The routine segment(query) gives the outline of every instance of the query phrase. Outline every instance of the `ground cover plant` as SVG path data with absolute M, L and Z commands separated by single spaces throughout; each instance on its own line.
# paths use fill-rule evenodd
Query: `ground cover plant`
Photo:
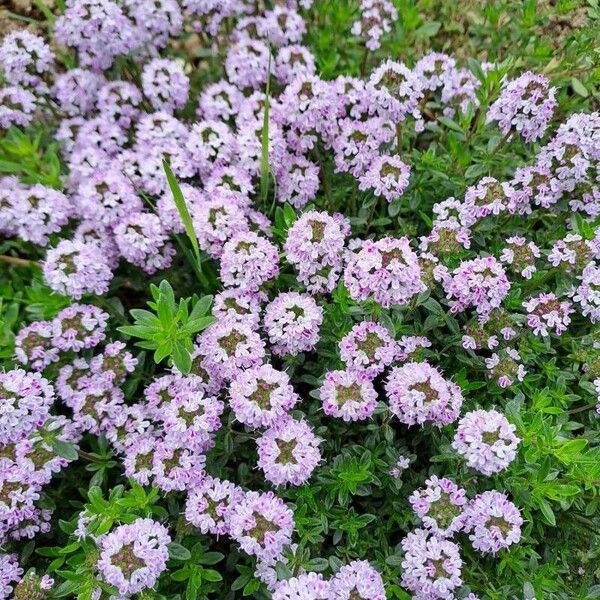
M 600 145 L 600 8 L 596 0 L 465 2 L 385 0 L 180 0 L 44 0 L 9 3 L 0 20 L 0 598 L 176 599 L 248 597 L 279 600 L 486 599 L 561 600 L 599 598 L 600 372 Z

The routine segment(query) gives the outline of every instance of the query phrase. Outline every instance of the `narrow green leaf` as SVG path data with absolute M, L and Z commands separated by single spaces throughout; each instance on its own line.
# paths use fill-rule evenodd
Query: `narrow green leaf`
M 271 53 L 269 53 L 269 57 L 265 95 L 265 102 L 263 118 L 263 123 L 261 135 L 261 171 L 260 178 L 261 198 L 263 202 L 266 202 L 269 188 L 269 130 L 270 108 L 270 88 L 271 66 Z
M 79 457 L 77 450 L 74 445 L 57 439 L 52 441 L 52 449 L 60 456 L 68 460 L 74 461 L 78 459 Z
M 193 249 L 197 268 L 200 275 L 201 273 L 201 263 L 199 246 L 193 225 L 192 219 L 187 207 L 184 196 L 167 160 L 163 158 L 163 168 L 176 206 Z

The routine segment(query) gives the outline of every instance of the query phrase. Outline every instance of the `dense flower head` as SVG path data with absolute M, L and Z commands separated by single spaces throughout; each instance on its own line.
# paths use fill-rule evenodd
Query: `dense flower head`
M 296 355 L 302 352 L 312 351 L 319 339 L 319 329 L 323 320 L 323 310 L 310 295 L 294 292 L 282 292 L 273 301 L 266 306 L 263 321 L 264 329 L 272 346 L 272 353 L 279 355 Z
M 188 443 L 190 437 L 188 431 L 186 436 L 179 436 L 177 431 L 172 434 L 163 439 L 159 439 L 156 444 L 152 456 L 152 471 L 153 483 L 164 492 L 177 491 L 184 491 L 196 485 L 205 478 L 204 468 L 206 459 L 204 452 L 208 447 L 199 443 L 196 437 L 193 445 Z
M 320 186 L 319 175 L 319 169 L 318 165 L 302 156 L 291 154 L 282 164 L 278 174 L 278 178 L 277 197 L 279 202 L 287 202 L 297 209 L 301 209 L 309 202 L 315 199 Z
M 293 511 L 286 506 L 283 500 L 271 492 L 262 493 L 251 491 L 245 493 L 244 497 L 238 502 L 233 505 L 229 515 L 229 534 L 240 546 L 243 551 L 258 558 L 268 561 L 279 560 L 282 556 L 284 548 L 290 544 L 294 528 Z
M 142 101 L 142 94 L 138 87 L 127 81 L 117 81 L 107 82 L 98 92 L 97 101 L 96 106 L 101 115 L 115 122 L 121 127 L 125 129 L 129 128 L 138 118 L 140 111 L 139 107 Z
M 180 64 L 176 61 L 168 59 L 156 58 L 145 65 L 142 74 L 142 89 L 145 96 L 155 110 L 171 113 L 185 105 L 188 99 L 189 89 L 189 80 Z
M 153 587 L 161 573 L 166 569 L 166 563 L 169 555 L 167 546 L 171 541 L 167 528 L 152 519 L 146 518 L 140 518 L 131 523 L 118 526 L 109 533 L 102 536 L 98 542 L 100 555 L 97 565 L 100 578 L 116 588 L 122 596 L 138 593 L 145 589 Z
M 475 185 L 468 187 L 465 193 L 463 205 L 461 209 L 469 215 L 471 220 L 478 221 L 491 215 L 497 215 L 513 206 L 510 201 L 510 185 L 506 182 L 501 182 L 492 177 L 484 177 Z
M 486 316 L 495 308 L 499 307 L 509 291 L 511 285 L 501 264 L 492 256 L 488 256 L 465 261 L 452 271 L 452 276 L 444 282 L 444 288 L 451 302 L 451 312 L 460 312 L 470 307 L 474 308 L 479 315 Z
M 407 238 L 384 237 L 377 241 L 365 240 L 356 251 L 349 253 L 344 275 L 344 282 L 352 298 L 357 301 L 365 301 L 371 297 L 385 308 L 395 305 L 406 304 L 412 297 L 426 289 L 423 283 L 417 255 L 411 249 Z
M 496 121 L 501 131 L 506 135 L 513 129 L 517 131 L 526 142 L 534 141 L 542 137 L 557 105 L 555 98 L 556 88 L 549 86 L 549 81 L 547 77 L 529 71 L 513 80 L 505 82 L 499 98 L 490 106 L 486 118 L 488 123 Z
M 174 246 L 168 241 L 168 236 L 163 227 L 158 216 L 147 212 L 138 212 L 124 217 L 114 229 L 115 241 L 122 257 L 131 263 L 143 269 L 146 273 L 151 274 L 169 267 L 175 254 Z
M 6 82 L 12 85 L 38 86 L 42 83 L 44 75 L 53 69 L 55 56 L 51 49 L 41 37 L 26 30 L 16 30 L 6 35 L 0 47 L 0 68 L 4 75 Z
M 19 368 L 17 368 L 0 374 L 0 443 L 5 444 L 17 441 L 26 437 L 33 431 L 43 425 L 49 416 L 49 412 L 54 400 L 54 391 L 51 384 L 38 373 L 29 373 Z
M 53 335 L 53 343 L 60 351 L 73 351 L 78 352 L 83 349 L 93 348 L 105 339 L 105 331 L 109 315 L 98 307 L 87 304 L 73 304 L 59 312 L 52 321 Z
M 67 71 L 56 76 L 52 90 L 52 94 L 62 111 L 68 115 L 74 117 L 80 117 L 88 115 L 95 107 L 99 92 L 102 87 L 105 83 L 105 80 L 101 73 L 82 68 L 75 68 Z
M 300 399 L 290 384 L 288 375 L 284 372 L 276 370 L 269 363 L 247 369 L 239 372 L 232 381 L 229 388 L 229 403 L 237 420 L 250 427 L 255 428 L 272 426 L 284 417 L 292 407 L 296 405 Z
M 592 323 L 597 323 L 600 319 L 600 267 L 595 263 L 590 263 L 584 269 L 580 278 L 582 282 L 573 290 L 572 297 L 573 301 L 577 303 L 583 315 L 589 318 Z
M 559 267 L 563 268 L 568 272 L 575 272 L 580 273 L 595 258 L 600 258 L 599 249 L 589 241 L 585 240 L 578 234 L 567 234 L 565 238 L 554 243 L 548 256 L 548 260 L 553 267 Z
M 63 193 L 40 184 L 20 187 L 15 190 L 12 202 L 13 216 L 15 220 L 16 232 L 20 238 L 43 246 L 47 245 L 51 234 L 60 232 L 63 227 L 73 215 L 73 207 L 68 197 Z
M 427 600 L 444 599 L 453 597 L 453 591 L 462 584 L 461 572 L 463 563 L 459 553 L 459 548 L 455 543 L 432 534 L 422 529 L 417 529 L 406 536 L 401 542 L 405 555 L 402 565 L 402 585 L 411 591 L 415 600 Z
M 43 266 L 44 279 L 49 287 L 55 291 L 78 300 L 85 294 L 91 294 L 101 295 L 108 291 L 113 274 L 106 257 L 99 246 L 93 243 L 85 243 L 80 241 L 63 239 L 53 248 L 48 251 Z
M 512 385 L 515 380 L 522 382 L 527 372 L 522 362 L 521 354 L 514 348 L 507 347 L 501 349 L 497 352 L 492 353 L 490 357 L 485 359 L 485 364 L 488 371 L 488 375 L 490 379 L 495 381 L 502 388 L 506 388 Z
M 514 236 L 506 239 L 506 245 L 500 257 L 500 261 L 509 265 L 513 271 L 518 273 L 526 279 L 530 279 L 537 269 L 535 263 L 536 259 L 540 257 L 540 250 L 534 242 L 526 240 L 526 238 L 519 236 Z
M 260 320 L 261 302 L 264 298 L 260 293 L 253 293 L 240 288 L 230 288 L 220 292 L 214 296 L 212 313 L 217 319 L 232 318 L 239 320 L 246 320 L 251 323 L 254 327 L 258 326 Z
M 59 43 L 77 49 L 80 64 L 98 71 L 109 68 L 117 56 L 126 54 L 137 47 L 140 42 L 140 37 L 134 23 L 127 17 L 119 4 L 110 0 L 66 0 L 66 11 L 56 20 L 54 27 L 54 34 Z
M 325 378 L 319 390 L 319 395 L 325 414 L 342 419 L 347 422 L 367 419 L 373 414 L 377 403 L 377 393 L 370 379 L 363 372 L 354 370 L 338 370 L 325 373 Z
M 324 579 L 321 573 L 307 572 L 276 583 L 272 596 L 272 600 L 296 600 L 301 598 L 304 600 L 327 600 L 332 598 L 331 583 Z
M 574 312 L 571 302 L 564 300 L 559 300 L 554 293 L 542 293 L 523 302 L 523 306 L 527 312 L 527 323 L 535 335 L 548 336 L 549 330 L 553 329 L 556 335 L 560 335 L 566 331 L 571 320 L 569 315 Z
M 265 353 L 265 344 L 250 323 L 233 319 L 228 317 L 215 323 L 200 336 L 203 348 L 206 352 L 206 357 L 209 365 L 216 368 L 221 377 L 231 380 L 236 376 L 240 369 L 245 369 L 262 364 Z
M 356 370 L 371 378 L 383 372 L 394 360 L 398 353 L 398 346 L 386 328 L 372 321 L 363 321 L 354 325 L 352 329 L 339 343 L 340 357 L 349 370 Z
M 432 345 L 431 341 L 426 337 L 422 336 L 402 336 L 397 343 L 398 349 L 396 359 L 402 362 L 408 360 L 415 362 L 419 362 L 422 358 L 423 352 L 426 348 L 430 348 Z
M 0 87 L 0 129 L 8 129 L 14 125 L 25 127 L 31 124 L 37 105 L 36 97 L 31 92 L 24 88 L 19 86 L 8 86 L 4 87 Z
M 233 506 L 244 498 L 244 493 L 241 488 L 229 481 L 207 476 L 199 483 L 193 486 L 189 491 L 185 507 L 185 519 L 199 529 L 203 534 L 210 533 L 217 536 L 229 533 L 228 516 Z
M 458 417 L 463 401 L 463 397 L 459 386 L 444 378 L 438 370 L 426 362 L 406 362 L 401 366 L 392 368 L 385 384 L 385 388 L 391 412 L 403 423 L 409 425 L 422 424 L 427 421 L 431 421 L 439 427 L 452 422 Z
M 54 585 L 54 579 L 46 574 L 41 577 L 33 570 L 29 570 L 16 586 L 14 592 L 14 600 L 43 600 L 49 596 L 50 591 Z
M 15 355 L 19 362 L 37 371 L 41 371 L 51 364 L 59 360 L 59 349 L 55 344 L 54 339 L 53 324 L 49 321 L 36 321 L 22 328 L 18 333 L 15 339 Z
M 396 200 L 402 195 L 409 183 L 410 167 L 401 160 L 399 156 L 391 156 L 383 155 L 374 160 L 372 165 L 359 180 L 359 189 L 365 190 L 372 189 L 375 196 L 382 196 L 389 202 Z
M 223 252 L 221 257 L 220 274 L 222 282 L 226 286 L 242 287 L 249 291 L 256 291 L 264 284 L 277 276 L 279 272 L 278 255 L 277 247 L 265 238 L 252 231 L 236 233 L 223 247 Z
M 278 50 L 274 63 L 273 68 L 274 73 L 278 81 L 283 84 L 287 84 L 294 80 L 296 77 L 304 75 L 314 75 L 316 71 L 315 59 L 312 53 L 304 46 L 296 44 L 284 46 Z
M 76 357 L 72 362 L 61 367 L 55 382 L 56 391 L 59 397 L 65 402 L 69 400 L 76 392 L 81 390 L 85 385 L 90 374 L 88 361 L 80 357 Z
M 23 573 L 23 569 L 19 565 L 16 554 L 7 554 L 2 552 L 0 555 L 0 598 L 4 599 L 8 599 L 13 590 L 15 584 L 20 581 Z
M 282 418 L 267 429 L 257 440 L 258 466 L 264 473 L 266 480 L 277 486 L 291 484 L 296 486 L 304 484 L 309 478 L 321 459 L 319 448 L 320 441 L 313 432 L 311 427 L 306 421 L 289 418 Z
M 460 419 L 452 445 L 455 450 L 466 459 L 468 466 L 486 475 L 491 475 L 507 468 L 516 456 L 516 452 L 520 439 L 515 434 L 516 427 L 508 422 L 505 416 L 492 408 L 492 410 L 475 410 L 467 413 Z
M 335 286 L 342 268 L 342 256 L 346 238 L 350 232 L 349 222 L 339 214 L 331 215 L 324 212 L 314 211 L 307 211 L 300 216 L 289 229 L 284 248 L 286 260 L 293 265 L 297 272 L 299 281 L 305 285 L 310 293 L 331 292 Z
M 519 510 L 503 493 L 494 490 L 481 493 L 469 503 L 466 512 L 467 519 L 466 524 L 466 530 L 470 533 L 469 537 L 475 549 L 483 553 L 496 553 L 500 550 L 520 541 L 521 537 L 521 528 L 523 521 Z
M 126 349 L 126 344 L 120 341 L 115 341 L 107 344 L 102 353 L 94 356 L 90 362 L 90 369 L 93 374 L 101 375 L 118 384 L 124 382 L 129 373 L 133 372 L 139 361 Z
M 332 596 L 332 600 L 352 600 L 355 598 L 359 598 L 363 600 L 385 600 L 386 596 L 382 578 L 379 572 L 374 568 L 365 560 L 355 560 L 341 567 L 335 575 L 330 581 Z
M 201 176 L 209 176 L 214 165 L 220 162 L 228 162 L 232 159 L 237 147 L 237 141 L 232 131 L 228 125 L 218 120 L 196 121 L 191 127 L 186 146 Z
M 257 89 L 266 82 L 269 65 L 269 49 L 266 43 L 258 40 L 244 39 L 229 48 L 225 62 L 225 69 L 229 81 L 239 88 L 242 89 L 246 88 Z
M 413 510 L 422 522 L 425 528 L 437 535 L 448 537 L 461 530 L 464 526 L 464 509 L 467 503 L 467 499 L 465 490 L 456 485 L 453 481 L 447 478 L 442 478 L 432 475 L 425 483 L 425 487 L 415 491 L 409 498 Z
M 351 31 L 354 35 L 361 36 L 365 41 L 366 47 L 370 50 L 377 50 L 381 45 L 381 38 L 384 33 L 388 33 L 392 30 L 392 25 L 398 18 L 398 13 L 392 2 L 388 0 L 361 0 L 360 8 L 361 18 L 353 23 Z

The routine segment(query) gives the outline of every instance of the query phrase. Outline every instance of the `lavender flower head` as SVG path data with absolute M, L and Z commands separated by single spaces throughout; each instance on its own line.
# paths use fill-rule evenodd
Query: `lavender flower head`
M 449 479 L 445 478 L 440 479 L 433 474 L 425 483 L 425 488 L 414 491 L 409 498 L 413 510 L 422 522 L 424 527 L 436 535 L 443 537 L 450 537 L 459 531 L 463 529 L 465 521 L 464 510 L 467 503 L 466 492 Z
M 278 295 L 265 309 L 264 320 L 264 329 L 272 346 L 273 353 L 277 355 L 290 355 L 294 356 L 302 352 L 312 351 L 319 339 L 319 329 L 323 320 L 323 310 L 311 296 L 294 292 L 285 292 Z
M 100 577 L 106 582 L 116 587 L 120 595 L 129 595 L 138 593 L 145 589 L 153 587 L 161 573 L 166 569 L 166 563 L 168 559 L 168 545 L 171 541 L 168 531 L 163 525 L 148 518 L 140 518 L 132 523 L 118 526 L 111 532 L 101 537 L 98 542 L 100 554 L 97 565 Z
M 270 427 L 286 416 L 288 411 L 299 402 L 300 398 L 294 391 L 289 381 L 289 376 L 284 372 L 276 370 L 269 363 L 240 371 L 232 381 L 229 390 L 229 402 L 237 420 L 251 428 Z
M 49 287 L 55 291 L 78 300 L 86 293 L 100 295 L 108 291 L 109 283 L 113 276 L 112 271 L 102 250 L 95 243 L 84 243 L 80 241 L 62 240 L 53 248 L 48 251 L 43 266 L 44 278 Z
M 180 64 L 174 60 L 158 58 L 146 64 L 142 73 L 142 90 L 152 106 L 156 110 L 171 113 L 184 107 L 188 99 L 190 83 Z
M 78 352 L 83 349 L 93 348 L 105 339 L 105 330 L 109 315 L 94 305 L 75 304 L 60 311 L 52 321 L 53 333 L 53 344 L 62 351 L 73 351 Z
M 0 129 L 8 129 L 14 125 L 25 127 L 31 124 L 37 105 L 36 97 L 29 91 L 19 86 L 7 86 L 5 87 L 0 87 Z
M 585 267 L 580 278 L 581 282 L 578 287 L 574 289 L 572 299 L 578 304 L 583 315 L 589 318 L 592 323 L 600 322 L 600 267 L 593 263 Z
M 295 420 L 291 418 L 283 418 L 267 429 L 257 440 L 258 466 L 264 473 L 266 480 L 277 486 L 291 484 L 296 486 L 304 484 L 309 478 L 321 459 L 319 448 L 320 440 L 316 437 L 308 423 L 303 420 Z
M 42 77 L 53 69 L 55 56 L 51 49 L 42 38 L 26 30 L 17 30 L 9 33 L 4 39 L 0 47 L 0 68 L 3 72 L 6 82 L 12 85 L 39 86 L 40 91 L 44 91 L 44 87 L 39 85 L 43 82 Z
M 549 330 L 554 329 L 555 334 L 559 336 L 566 331 L 571 320 L 569 315 L 574 312 L 571 302 L 564 300 L 559 300 L 554 293 L 543 293 L 522 303 L 527 313 L 527 323 L 535 335 L 548 336 Z
M 333 595 L 331 600 L 352 600 L 355 598 L 359 598 L 363 600 L 385 600 L 386 596 L 382 578 L 379 572 L 374 568 L 366 560 L 355 560 L 346 565 L 342 566 L 330 582 Z
M 552 116 L 557 103 L 555 98 L 556 88 L 549 86 L 549 81 L 547 77 L 528 71 L 514 80 L 506 82 L 499 97 L 490 107 L 486 119 L 488 123 L 496 121 L 502 133 L 506 135 L 513 129 L 517 131 L 526 142 L 532 142 L 542 137 Z
M 20 581 L 23 574 L 23 570 L 19 565 L 16 554 L 10 554 L 0 553 L 0 599 L 4 600 L 10 598 L 11 594 L 13 591 L 13 585 Z
M 533 241 L 528 241 L 523 237 L 515 236 L 506 239 L 507 246 L 504 248 L 500 257 L 500 261 L 511 266 L 512 270 L 518 273 L 524 278 L 529 280 L 536 271 L 535 260 L 541 256 L 538 246 Z
M 360 177 L 359 184 L 359 189 L 364 190 L 372 189 L 375 196 L 379 197 L 382 196 L 390 203 L 402 196 L 409 183 L 410 167 L 401 160 L 399 156 L 392 156 L 382 155 L 375 160 L 370 168 Z
M 332 593 L 330 583 L 319 573 L 310 572 L 304 573 L 276 583 L 272 596 L 272 600 L 296 600 L 301 598 L 303 600 L 328 600 L 332 598 Z
M 363 372 L 352 370 L 326 372 L 324 381 L 319 390 L 319 394 L 325 414 L 342 419 L 346 422 L 364 420 L 370 417 L 376 408 L 377 400 L 377 393 L 371 381 Z
M 185 507 L 185 516 L 187 521 L 199 528 L 203 534 L 210 533 L 217 536 L 227 534 L 229 530 L 228 523 L 228 516 L 233 506 L 244 498 L 244 492 L 237 486 L 229 481 L 206 476 L 198 485 L 193 487 L 189 492 Z
M 22 363 L 37 371 L 41 371 L 51 364 L 59 360 L 59 350 L 54 343 L 52 322 L 46 321 L 36 321 L 22 328 L 18 333 L 15 339 L 15 354 L 17 359 Z
M 493 409 L 488 411 L 482 410 L 477 410 L 466 413 L 459 422 L 452 446 L 458 453 L 464 457 L 470 467 L 486 475 L 491 475 L 507 468 L 516 457 L 516 452 L 520 439 L 515 434 L 516 427 L 508 422 L 505 416 Z
M 420 529 L 411 532 L 401 542 L 405 555 L 402 565 L 402 585 L 411 591 L 415 600 L 431 600 L 452 598 L 454 590 L 462 584 L 461 572 L 463 563 L 459 553 L 459 547 L 454 543 Z
M 384 371 L 394 360 L 398 353 L 398 346 L 387 330 L 383 326 L 371 321 L 363 321 L 354 325 L 351 331 L 339 341 L 340 359 L 346 364 L 348 369 L 364 373 L 368 378 L 373 378 Z
M 293 512 L 286 505 L 281 498 L 277 497 L 273 492 L 262 493 L 250 491 L 240 501 L 233 505 L 229 517 L 230 536 L 238 543 L 243 551 L 260 559 L 270 562 L 281 559 L 284 548 L 290 544 L 294 528 Z
M 470 502 L 466 511 L 466 530 L 470 533 L 469 537 L 475 549 L 483 553 L 496 553 L 500 550 L 520 541 L 521 537 L 521 528 L 523 521 L 519 509 L 502 493 L 494 490 L 482 493 Z
M 361 15 L 360 20 L 355 21 L 352 26 L 351 31 L 352 35 L 361 36 L 365 41 L 365 46 L 372 51 L 377 50 L 381 45 L 381 38 L 384 33 L 389 33 L 392 29 L 392 23 L 398 19 L 398 13 L 392 2 L 388 0 L 361 0 L 360 9 Z
M 431 421 L 439 427 L 451 423 L 458 417 L 463 401 L 463 397 L 459 386 L 444 378 L 438 370 L 426 362 L 407 362 L 401 366 L 393 368 L 385 384 L 385 388 L 391 411 L 401 422 L 409 426 Z

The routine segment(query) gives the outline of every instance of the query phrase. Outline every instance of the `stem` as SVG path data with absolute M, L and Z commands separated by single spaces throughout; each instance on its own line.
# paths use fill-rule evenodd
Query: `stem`
M 78 454 L 80 457 L 93 462 L 104 462 L 103 460 L 98 458 L 90 453 L 81 450 L 77 450 Z
M 324 162 L 320 151 L 317 145 L 315 145 L 314 150 L 317 160 L 320 166 L 320 171 L 321 179 L 327 200 L 327 203 L 329 210 L 333 211 L 332 191 L 327 171 L 324 166 Z
M 39 267 L 41 266 L 39 262 L 7 255 L 0 255 L 0 263 L 4 263 L 19 267 L 28 268 L 36 266 Z
M 512 130 L 509 130 L 504 136 L 500 142 L 489 156 L 491 158 L 493 158 L 499 151 L 501 149 L 505 146 L 512 134 Z
M 360 70 L 361 78 L 365 76 L 368 59 L 369 54 L 369 50 L 365 44 L 363 51 L 362 59 L 361 60 Z

